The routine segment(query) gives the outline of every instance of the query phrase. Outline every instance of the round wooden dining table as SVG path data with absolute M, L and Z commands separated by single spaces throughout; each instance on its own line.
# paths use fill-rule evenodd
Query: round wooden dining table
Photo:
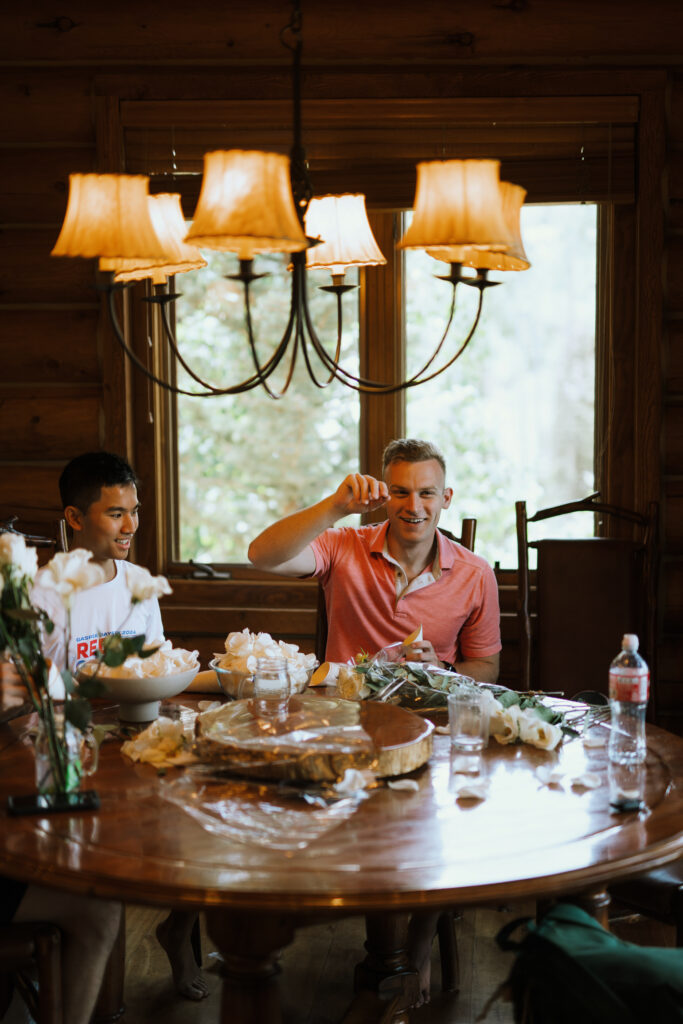
M 677 859 L 683 848 L 683 739 L 648 726 L 648 756 L 640 777 L 645 808 L 617 813 L 610 805 L 611 779 L 605 746 L 586 747 L 580 739 L 565 740 L 555 752 L 523 745 L 502 746 L 492 740 L 482 756 L 479 775 L 470 777 L 484 786 L 482 800 L 461 793 L 467 779 L 451 752 L 449 736 L 436 735 L 430 761 L 411 775 L 418 788 L 397 789 L 381 786 L 330 825 L 318 809 L 319 831 L 299 833 L 298 817 L 307 813 L 304 803 L 291 820 L 275 821 L 275 848 L 262 819 L 251 834 L 248 815 L 239 827 L 207 827 L 163 793 L 185 776 L 189 803 L 192 785 L 180 767 L 160 773 L 152 765 L 129 762 L 120 752 L 120 741 L 111 738 L 102 745 L 98 772 L 90 779 L 102 802 L 98 811 L 9 817 L 6 797 L 34 791 L 34 757 L 26 717 L 0 725 L 0 873 L 68 891 L 151 905 L 206 909 L 209 930 L 226 960 L 221 1020 L 233 1024 L 269 1024 L 280 1020 L 277 980 L 277 953 L 293 939 L 297 926 L 327 917 L 361 914 L 368 916 L 368 957 L 356 980 L 368 986 L 394 974 L 408 979 L 403 1000 L 396 1000 L 396 1020 L 406 1020 L 416 982 L 405 956 L 405 932 L 411 911 L 500 904 L 516 899 L 575 897 L 604 919 L 607 883 Z M 185 718 L 196 713 L 197 699 L 186 694 L 175 700 Z M 102 704 L 94 717 L 101 722 L 115 721 L 116 709 Z M 548 786 L 538 769 L 552 769 L 558 781 Z M 580 784 L 587 771 L 598 784 L 594 789 Z M 262 784 L 262 803 L 267 807 L 269 784 Z

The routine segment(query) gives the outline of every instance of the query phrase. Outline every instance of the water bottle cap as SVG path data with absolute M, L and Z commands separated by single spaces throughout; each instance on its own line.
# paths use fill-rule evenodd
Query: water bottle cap
M 627 651 L 637 652 L 639 647 L 639 637 L 635 634 L 624 634 L 622 641 L 622 650 L 629 650 Z

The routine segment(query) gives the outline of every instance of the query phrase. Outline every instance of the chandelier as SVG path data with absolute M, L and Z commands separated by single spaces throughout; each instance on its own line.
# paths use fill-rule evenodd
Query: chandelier
M 413 219 L 397 247 L 422 250 L 448 265 L 448 273 L 439 276 L 453 288 L 446 325 L 429 359 L 413 374 L 400 381 L 376 381 L 354 374 L 340 364 L 343 334 L 342 295 L 356 286 L 344 282 L 346 268 L 386 264 L 368 223 L 364 195 L 313 196 L 302 139 L 301 112 L 301 0 L 294 0 L 292 18 L 280 37 L 292 54 L 293 142 L 290 157 L 277 153 L 235 150 L 205 153 L 201 194 L 188 232 L 178 194 L 149 195 L 149 177 L 124 174 L 71 174 L 66 216 L 51 255 L 97 259 L 113 330 L 127 357 L 154 383 L 172 393 L 200 397 L 238 394 L 262 386 L 272 398 L 280 398 L 290 386 L 299 353 L 312 382 L 321 389 L 335 380 L 362 393 L 389 394 L 437 378 L 461 356 L 479 326 L 485 290 L 498 283 L 488 279 L 489 270 L 521 270 L 529 268 L 520 233 L 520 213 L 526 192 L 519 186 L 499 181 L 499 161 L 488 159 L 443 160 L 418 163 Z M 170 306 L 179 296 L 168 285 L 176 275 L 206 266 L 201 249 L 236 253 L 240 269 L 228 277 L 242 284 L 246 337 L 254 369 L 243 381 L 219 387 L 203 379 L 186 361 L 176 340 Z M 143 280 L 153 292 L 145 299 L 159 307 L 161 331 L 173 358 L 201 388 L 191 391 L 177 386 L 173 372 L 163 378 L 148 368 L 133 351 L 120 324 L 116 295 Z M 291 302 L 283 336 L 267 359 L 262 361 L 252 323 L 251 284 L 265 275 L 255 272 L 255 259 L 261 252 L 290 254 Z M 328 268 L 332 283 L 322 288 L 336 299 L 337 330 L 332 344 L 321 341 L 312 320 L 307 297 L 307 269 Z M 478 301 L 470 328 L 452 353 L 446 346 L 456 307 L 456 287 L 461 283 L 478 290 Z M 285 383 L 277 389 L 271 383 L 272 375 L 282 364 Z

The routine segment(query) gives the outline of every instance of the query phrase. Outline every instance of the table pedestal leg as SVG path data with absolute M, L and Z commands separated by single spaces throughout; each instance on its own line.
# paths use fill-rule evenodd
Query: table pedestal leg
M 601 926 L 609 931 L 609 907 L 611 903 L 610 893 L 602 886 L 597 886 L 565 897 L 564 901 L 574 903 L 580 907 L 598 921 Z M 558 899 L 537 900 L 537 909 L 536 916 L 540 920 L 548 910 L 556 903 Z
M 294 936 L 294 921 L 286 917 L 207 909 L 206 914 L 208 931 L 225 961 L 220 1021 L 224 1024 L 280 1024 L 282 1020 L 278 984 L 278 957 L 282 948 L 290 943 Z
M 609 931 L 609 917 L 608 913 L 611 900 L 610 894 L 604 887 L 600 886 L 586 890 L 572 897 L 572 901 L 576 903 L 584 910 L 598 921 L 601 926 Z
M 393 1024 L 402 1024 L 409 1020 L 408 1009 L 418 1001 L 420 994 L 418 972 L 411 966 L 408 956 L 408 928 L 411 915 L 406 913 L 382 913 L 366 915 L 366 943 L 367 957 L 356 967 L 354 982 L 356 991 L 369 989 L 377 993 L 385 1001 L 397 1000 L 394 1010 Z

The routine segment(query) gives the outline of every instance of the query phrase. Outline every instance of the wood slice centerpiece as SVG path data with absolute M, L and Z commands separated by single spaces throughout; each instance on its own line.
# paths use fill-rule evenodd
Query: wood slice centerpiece
M 371 769 L 380 777 L 396 776 L 414 770 L 428 761 L 432 751 L 433 724 L 400 707 L 379 702 L 360 702 L 308 694 L 291 698 L 288 718 L 269 720 L 259 716 L 252 700 L 235 701 L 197 717 L 197 751 L 202 760 L 250 777 L 307 781 L 337 781 L 348 768 Z

